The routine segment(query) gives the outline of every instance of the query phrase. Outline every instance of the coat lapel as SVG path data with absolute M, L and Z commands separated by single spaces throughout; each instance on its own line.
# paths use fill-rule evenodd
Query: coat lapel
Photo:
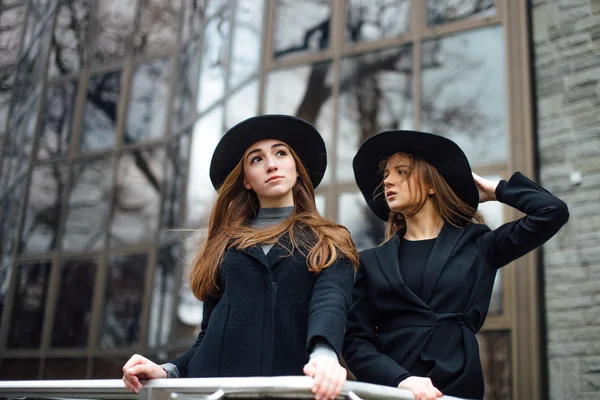
M 261 246 L 256 245 L 243 249 L 239 249 L 243 252 L 254 258 L 266 267 L 268 268 L 269 266 L 267 258 Z
M 291 242 L 288 233 L 284 233 L 279 239 L 273 246 L 268 253 L 266 257 L 268 262 L 268 265 L 272 268 L 279 262 L 290 255 Z
M 447 223 L 443 227 L 434 246 L 426 266 L 421 294 L 424 302 L 429 303 L 430 298 L 434 288 L 451 254 L 459 239 L 464 232 L 464 229 L 457 228 Z

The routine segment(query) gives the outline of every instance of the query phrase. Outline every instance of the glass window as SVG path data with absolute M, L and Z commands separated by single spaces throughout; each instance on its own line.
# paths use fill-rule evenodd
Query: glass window
M 242 87 L 229 97 L 226 103 L 226 107 L 225 128 L 227 129 L 248 118 L 257 115 L 258 108 L 259 86 L 258 80 L 252 80 Z
M 62 3 L 59 7 L 57 14 L 51 46 L 49 64 L 49 75 L 50 79 L 79 72 L 81 68 L 85 65 L 88 49 L 87 40 L 90 15 L 94 0 L 79 0 Z
M 179 22 L 179 15 L 181 8 L 181 0 L 143 0 L 140 5 L 140 17 L 138 29 L 134 39 L 134 49 L 136 53 L 141 53 L 145 54 L 169 51 L 176 47 Z
M 238 0 L 234 21 L 234 25 L 233 36 L 231 44 L 232 48 L 232 55 L 229 80 L 231 88 L 235 88 L 241 84 L 245 84 L 247 79 L 253 79 L 258 73 L 260 61 L 262 42 L 263 17 L 264 13 L 264 0 Z
M 195 103 L 198 84 L 198 73 L 200 66 L 200 54 L 201 42 L 192 40 L 182 46 L 180 53 L 180 62 L 178 70 L 178 77 L 175 86 L 175 95 L 173 101 L 172 124 L 173 132 L 177 132 L 183 127 L 187 128 L 192 125 L 196 117 L 196 103 Z
M 189 40 L 194 38 L 202 32 L 202 24 L 205 14 L 206 0 L 187 0 L 183 2 L 183 24 L 181 42 L 185 44 Z M 209 2 L 213 4 L 213 1 Z
M 409 30 L 410 7 L 410 0 L 349 0 L 346 4 L 346 42 L 357 43 L 357 42 L 379 40 L 399 36 Z
M 55 158 L 68 155 L 69 149 L 71 128 L 77 92 L 77 80 L 49 84 L 47 90 L 43 115 L 42 125 L 40 129 L 37 157 L 42 160 Z
M 39 366 L 40 364 L 39 359 L 2 359 L 2 363 L 0 363 L 0 379 L 7 380 L 38 380 Z
M 328 49 L 330 40 L 330 25 L 332 10 L 331 2 L 318 0 L 307 0 L 300 2 L 296 0 L 277 0 L 276 4 L 274 38 L 274 57 L 277 58 L 296 53 L 310 52 Z
M 121 71 L 116 71 L 90 77 L 88 83 L 83 126 L 80 145 L 80 150 L 96 150 L 114 147 L 116 140 L 116 127 L 118 116 L 118 108 L 121 89 Z
M 504 331 L 495 332 L 489 331 L 486 331 L 477 333 L 477 338 L 479 345 L 479 351 L 484 374 L 485 388 L 484 399 L 507 400 L 512 398 L 512 386 L 511 337 L 510 332 Z
M 46 262 L 42 261 L 19 265 L 16 280 L 16 288 L 8 336 L 7 348 L 39 348 L 41 341 L 42 330 L 51 262 Z
M 378 218 L 369 208 L 360 192 L 353 192 L 349 193 L 342 193 L 338 198 L 338 222 L 348 228 L 358 249 L 362 250 L 376 246 L 382 243 L 385 237 L 385 223 Z
M 92 305 L 96 272 L 98 265 L 98 259 L 91 259 L 75 259 L 63 261 L 60 276 L 60 280 L 53 325 L 51 342 L 53 347 L 87 347 L 92 314 Z
M 124 58 L 133 32 L 137 1 L 133 0 L 126 1 L 118 0 L 98 0 L 94 16 L 97 22 L 95 39 L 95 47 L 93 55 L 93 62 L 97 64 L 107 63 L 105 62 L 120 60 Z
M 496 15 L 496 0 L 427 0 L 427 25 L 431 26 L 460 20 L 480 18 Z
M 413 55 L 412 46 L 404 46 L 348 58 L 342 60 L 339 108 L 338 136 L 336 152 L 337 157 L 336 174 L 337 180 L 354 182 L 352 160 L 360 145 L 368 138 L 378 132 L 391 129 L 411 129 L 414 125 L 413 96 Z
M 162 228 L 170 229 L 181 227 L 183 206 L 185 199 L 185 182 L 190 150 L 190 135 L 186 133 L 174 139 L 173 143 L 168 151 L 165 175 L 163 197 Z M 165 234 L 169 235 L 171 233 L 161 231 L 161 235 Z
M 93 366 L 92 379 L 121 379 L 123 375 L 122 368 L 124 364 L 128 361 L 128 358 L 123 358 L 114 356 L 110 358 L 98 358 L 93 361 Z
M 161 191 L 164 180 L 164 167 L 165 151 L 161 147 L 147 150 L 138 150 L 124 153 L 119 160 L 116 180 L 112 195 L 113 203 L 113 213 L 110 231 L 110 245 L 114 246 L 155 241 L 158 223 Z
M 422 50 L 422 85 L 421 124 L 423 130 L 449 137 L 453 140 L 464 150 L 472 165 L 507 162 L 506 93 L 503 30 L 501 26 L 493 26 L 470 31 L 424 42 Z
M 26 9 L 25 5 L 3 10 L 0 13 L 0 48 L 3 50 L 0 53 L 0 68 L 3 67 L 14 64 L 18 61 L 20 47 L 24 25 Z
M 106 289 L 103 320 L 99 340 L 99 347 L 104 348 L 125 347 L 132 346 L 139 343 L 140 336 L 146 267 L 148 258 L 146 254 L 131 254 L 127 255 L 110 255 L 107 260 L 107 270 Z M 116 372 L 121 372 L 122 363 Z
M 176 271 L 182 267 L 177 245 L 170 246 L 161 248 L 158 252 L 158 260 L 155 271 L 152 287 L 152 300 L 150 310 L 150 320 L 148 336 L 148 346 L 153 347 L 160 346 L 168 344 L 176 297 Z
M 7 125 L 8 114 L 9 110 L 14 86 L 15 82 L 15 69 L 13 68 L 6 69 L 0 70 L 0 130 L 6 129 Z
M 47 359 L 45 364 L 44 373 L 44 379 L 58 380 L 85 379 L 87 375 L 86 373 L 87 369 L 87 359 L 77 359 L 69 358 L 71 359 L 64 358 L 66 359 Z
M 171 72 L 171 58 L 162 58 L 138 65 L 133 74 L 130 101 L 127 119 L 126 129 L 123 140 L 126 145 L 146 140 L 157 139 L 165 134 L 167 107 L 169 96 L 169 83 Z

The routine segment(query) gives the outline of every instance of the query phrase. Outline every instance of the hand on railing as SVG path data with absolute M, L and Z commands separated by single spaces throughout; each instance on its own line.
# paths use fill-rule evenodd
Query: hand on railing
M 398 386 L 399 388 L 406 389 L 410 390 L 413 394 L 416 400 L 435 400 L 439 397 L 442 397 L 443 395 L 432 383 L 431 378 L 412 376 L 402 381 Z
M 167 372 L 160 366 L 140 355 L 134 354 L 123 367 L 123 380 L 127 389 L 138 394 L 142 386 L 141 381 L 142 380 L 161 378 L 167 378 Z
M 303 372 L 314 379 L 314 384 L 311 390 L 314 394 L 316 400 L 332 399 L 339 395 L 346 380 L 347 375 L 347 371 L 339 364 L 338 360 L 325 356 L 319 356 L 312 360 L 304 366 Z

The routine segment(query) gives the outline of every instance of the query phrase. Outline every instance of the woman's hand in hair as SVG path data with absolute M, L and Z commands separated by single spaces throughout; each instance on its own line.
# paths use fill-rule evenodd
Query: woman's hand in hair
M 430 378 L 422 377 L 412 376 L 402 381 L 397 387 L 410 390 L 413 394 L 416 400 L 435 400 L 439 397 L 442 397 L 443 395 L 433 384 Z
M 167 378 L 167 372 L 160 366 L 140 355 L 134 354 L 122 368 L 124 374 L 122 378 L 127 389 L 137 394 L 142 387 L 141 380 L 161 378 Z
M 472 172 L 477 187 L 479 192 L 480 203 L 488 201 L 496 200 L 496 196 L 495 191 L 498 185 L 498 182 L 493 182 L 483 178 Z
M 312 377 L 314 380 L 312 391 L 316 400 L 334 399 L 340 393 L 346 380 L 347 372 L 339 363 L 337 359 L 325 356 L 319 356 L 311 359 L 303 368 L 305 375 Z

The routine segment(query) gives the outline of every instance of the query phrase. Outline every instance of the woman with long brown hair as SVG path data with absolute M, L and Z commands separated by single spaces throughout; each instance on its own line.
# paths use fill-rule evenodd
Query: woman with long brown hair
M 441 136 L 415 131 L 386 131 L 371 137 L 362 144 L 353 162 L 356 181 L 370 209 L 386 223 L 386 241 L 378 247 L 361 252 L 343 349 L 344 359 L 358 380 L 409 389 L 418 400 L 435 399 L 443 394 L 466 398 L 484 398 L 483 376 L 476 336 L 486 319 L 497 270 L 536 248 L 552 237 L 567 222 L 569 214 L 566 204 L 518 172 L 507 181 L 492 182 L 473 174 L 466 156 L 454 142 Z M 477 211 L 478 203 L 496 200 L 513 207 L 526 214 L 523 218 L 492 230 L 483 223 L 483 218 Z
M 130 390 L 138 392 L 141 387 L 140 379 L 167 377 L 210 377 L 307 375 L 314 378 L 313 391 L 317 399 L 333 398 L 339 394 L 346 378 L 346 370 L 338 363 L 350 300 L 355 267 L 358 263 L 358 253 L 347 229 L 320 216 L 316 208 L 314 190 L 323 178 L 327 161 L 325 145 L 320 134 L 312 125 L 295 117 L 280 115 L 266 115 L 245 120 L 229 130 L 217 145 L 211 162 L 210 177 L 218 195 L 209 220 L 207 238 L 192 264 L 191 287 L 196 297 L 204 302 L 201 330 L 197 340 L 190 350 L 170 363 L 160 366 L 136 354 L 123 367 L 125 384 Z

